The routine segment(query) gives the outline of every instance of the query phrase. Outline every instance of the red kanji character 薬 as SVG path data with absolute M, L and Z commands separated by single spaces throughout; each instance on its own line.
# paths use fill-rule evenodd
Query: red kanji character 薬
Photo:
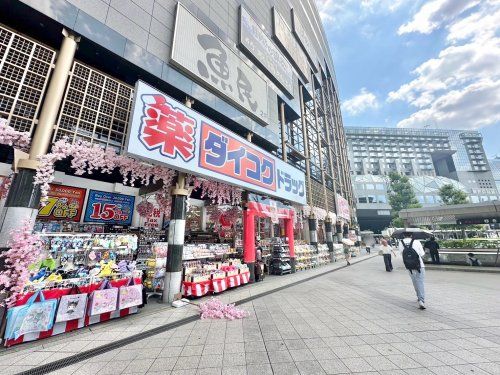
M 184 111 L 174 108 L 168 103 L 163 95 L 142 95 L 145 117 L 140 131 L 139 138 L 148 149 L 159 149 L 161 154 L 170 158 L 174 158 L 178 155 L 186 162 L 192 159 L 195 154 L 195 136 L 196 123 L 195 119 L 186 115 Z

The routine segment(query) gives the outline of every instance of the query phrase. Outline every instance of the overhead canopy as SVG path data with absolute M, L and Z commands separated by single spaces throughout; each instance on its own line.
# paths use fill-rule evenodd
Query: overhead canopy
M 486 224 L 500 222 L 500 201 L 496 201 L 484 202 L 471 204 L 467 204 L 443 206 L 409 209 L 401 210 L 399 214 L 400 218 L 406 221 L 407 225 L 412 225 L 416 226 L 421 225 L 444 224 L 478 224 L 482 223 Z

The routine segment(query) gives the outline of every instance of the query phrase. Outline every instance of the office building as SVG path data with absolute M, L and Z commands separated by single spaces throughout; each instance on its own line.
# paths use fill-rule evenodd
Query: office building
M 439 190 L 444 184 L 451 184 L 467 193 L 472 203 L 498 199 L 498 191 L 493 174 L 482 145 L 482 135 L 476 131 L 443 130 L 433 129 L 415 129 L 347 127 L 346 132 L 349 158 L 357 207 L 358 220 L 362 229 L 370 229 L 379 231 L 390 224 L 390 207 L 387 194 L 387 177 L 390 172 L 396 172 L 408 176 L 420 204 L 427 206 L 440 205 Z

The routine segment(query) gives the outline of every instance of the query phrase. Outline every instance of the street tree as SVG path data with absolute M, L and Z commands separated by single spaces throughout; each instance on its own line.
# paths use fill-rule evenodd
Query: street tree
M 391 206 L 392 225 L 396 227 L 401 227 L 404 225 L 403 220 L 399 218 L 399 212 L 403 209 L 414 208 L 418 208 L 422 207 L 418 201 L 408 177 L 392 171 L 389 175 L 389 188 L 388 186 L 389 202 Z
M 451 205 L 464 204 L 468 203 L 468 198 L 467 194 L 463 191 L 455 187 L 451 184 L 446 184 L 441 187 L 439 191 L 439 195 L 442 201 L 446 205 Z

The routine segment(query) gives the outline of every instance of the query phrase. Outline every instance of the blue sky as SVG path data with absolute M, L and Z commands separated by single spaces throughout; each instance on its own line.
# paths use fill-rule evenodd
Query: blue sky
M 317 0 L 332 52 L 342 103 L 343 118 L 345 126 L 428 127 L 446 129 L 478 129 L 483 135 L 485 148 L 489 157 L 500 153 L 500 0 Z

